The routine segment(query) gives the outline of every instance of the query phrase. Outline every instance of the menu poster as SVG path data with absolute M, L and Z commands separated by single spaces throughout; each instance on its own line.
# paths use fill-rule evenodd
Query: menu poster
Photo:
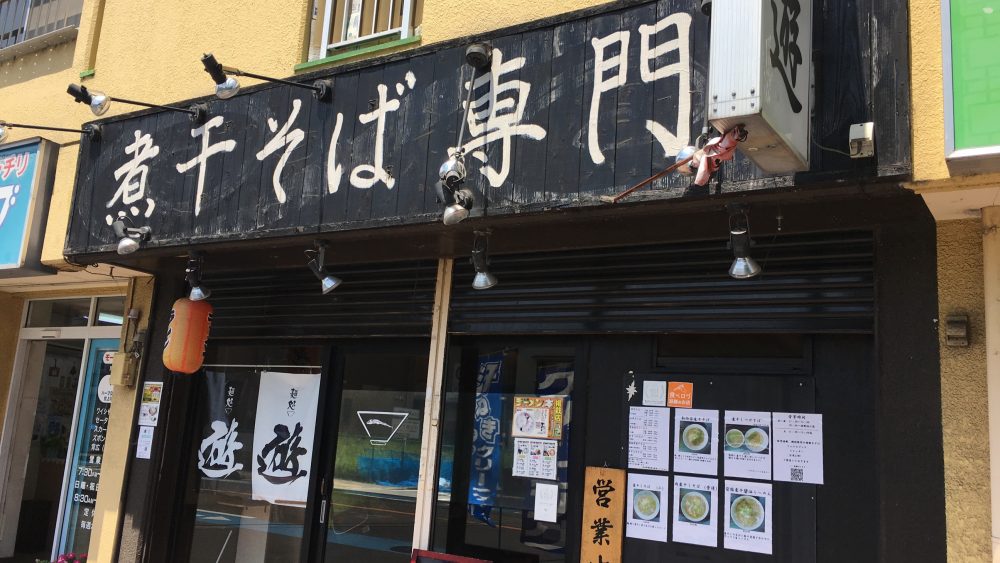
M 772 554 L 773 527 L 772 522 L 772 484 L 737 481 L 726 481 L 724 488 L 725 521 L 724 528 L 724 547 L 728 549 L 766 554 Z
M 662 476 L 646 474 L 630 473 L 628 477 L 628 490 L 626 512 L 626 537 L 650 540 L 667 543 L 668 539 L 668 516 L 665 510 L 667 506 L 670 483 L 668 476 Z
M 516 437 L 537 438 L 548 438 L 558 440 L 562 438 L 564 396 L 514 396 L 514 405 L 512 436 Z
M 674 471 L 679 472 L 712 475 L 716 475 L 718 466 L 718 439 L 719 411 L 715 410 L 689 409 L 676 409 L 673 455 L 674 459 Z
M 629 469 L 637 469 L 661 471 L 669 471 L 670 457 L 669 439 L 670 433 L 670 409 L 654 407 L 630 407 L 629 418 L 628 465 Z
M 557 522 L 559 497 L 559 485 L 555 484 L 537 483 L 535 488 L 534 511 L 534 519 L 537 521 L 552 522 L 553 523 Z
M 583 512 L 581 528 L 580 561 L 584 563 L 622 563 L 624 508 L 625 510 L 626 474 L 625 470 L 603 467 L 586 467 L 583 494 Z
M 515 448 L 512 473 L 513 477 L 524 477 L 536 479 L 557 480 L 558 442 L 554 440 L 546 440 L 515 438 L 514 443 Z
M 718 512 L 718 479 L 711 479 L 678 475 L 674 477 L 673 492 L 673 541 L 717 548 Z
M 824 484 L 822 414 L 784 413 L 774 412 L 773 417 L 774 480 L 801 483 Z
M 767 412 L 735 411 L 726 411 L 724 417 L 723 447 L 724 451 L 724 476 L 771 480 L 771 414 Z

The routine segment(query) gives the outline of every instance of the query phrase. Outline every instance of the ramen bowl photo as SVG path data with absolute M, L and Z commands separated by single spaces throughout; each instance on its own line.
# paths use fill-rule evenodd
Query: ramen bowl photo
M 754 497 L 745 495 L 735 498 L 732 503 L 730 510 L 731 521 L 739 528 L 746 531 L 751 531 L 759 528 L 764 521 L 765 515 L 764 507 L 758 499 Z
M 741 448 L 744 444 L 745 438 L 743 432 L 736 428 L 732 428 L 726 432 L 725 437 L 727 446 L 734 449 Z
M 767 448 L 769 444 L 769 438 L 767 432 L 760 428 L 755 427 L 748 430 L 745 435 L 745 444 L 748 450 L 756 453 L 761 452 Z
M 660 509 L 660 500 L 658 495 L 652 491 L 639 489 L 635 491 L 633 503 L 633 511 L 638 518 L 644 520 L 652 520 L 658 516 Z
M 683 430 L 682 437 L 682 441 L 687 448 L 692 451 L 699 451 L 703 449 L 708 445 L 709 439 L 709 434 L 707 429 L 702 424 L 690 424 Z
M 684 517 L 693 522 L 700 522 L 706 519 L 709 514 L 709 502 L 704 493 L 695 491 L 690 491 L 682 496 L 680 504 L 680 510 Z

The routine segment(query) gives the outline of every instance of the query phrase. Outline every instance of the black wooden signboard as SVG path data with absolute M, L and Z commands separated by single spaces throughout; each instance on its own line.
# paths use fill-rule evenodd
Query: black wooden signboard
M 372 61 L 324 74 L 334 82 L 332 101 L 317 101 L 303 88 L 265 85 L 227 100 L 208 99 L 208 120 L 199 127 L 181 113 L 151 112 L 106 120 L 101 141 L 82 140 L 73 208 L 65 250 L 68 256 L 112 252 L 116 241 L 110 224 L 121 215 L 153 230 L 149 246 L 180 246 L 202 242 L 303 234 L 440 220 L 434 187 L 440 166 L 457 143 L 469 82 L 473 90 L 464 140 L 469 187 L 476 194 L 473 216 L 498 215 L 573 206 L 600 205 L 600 195 L 615 194 L 671 164 L 680 148 L 693 142 L 703 126 L 709 22 L 694 0 L 664 0 L 599 9 L 530 25 L 485 38 L 493 54 L 490 69 L 475 76 L 464 55 L 469 39 L 419 50 L 409 57 Z M 816 178 L 870 178 L 907 170 L 909 165 L 908 111 L 875 112 L 877 99 L 899 102 L 907 87 L 903 79 L 873 81 L 870 68 L 892 73 L 905 64 L 905 44 L 875 54 L 870 48 L 878 32 L 868 28 L 870 15 L 884 17 L 884 26 L 906 25 L 870 0 L 864 7 L 835 2 L 815 6 L 816 71 L 838 79 L 817 81 L 813 137 L 823 144 L 844 146 L 849 124 L 874 119 L 881 133 L 878 159 L 859 162 L 834 153 L 814 151 L 811 174 Z M 810 175 L 766 180 L 746 159 L 738 158 L 714 187 L 692 187 L 689 177 L 670 176 L 653 185 L 653 197 L 666 198 L 807 183 Z

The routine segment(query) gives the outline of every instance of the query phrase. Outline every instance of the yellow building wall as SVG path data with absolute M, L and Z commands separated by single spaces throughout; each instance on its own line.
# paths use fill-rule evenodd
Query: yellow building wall
M 988 562 L 991 556 L 990 485 L 989 449 L 983 438 L 988 429 L 982 239 L 982 225 L 979 219 L 938 222 L 938 262 L 941 369 L 948 562 Z M 944 320 L 950 314 L 965 314 L 969 317 L 970 347 L 947 347 L 944 340 Z
M 502 28 L 606 3 L 606 1 L 582 0 L 554 0 L 546 2 L 540 2 L 536 0 L 504 0 L 500 2 L 475 2 L 467 0 L 425 0 L 421 30 L 422 44 L 428 44 Z

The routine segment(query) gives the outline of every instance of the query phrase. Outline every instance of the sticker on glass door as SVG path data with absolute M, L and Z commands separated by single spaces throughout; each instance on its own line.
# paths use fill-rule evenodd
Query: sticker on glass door
M 393 437 L 409 416 L 409 413 L 405 412 L 365 411 L 357 411 L 357 415 L 363 426 L 369 438 L 371 446 L 382 446 L 388 444 Z

